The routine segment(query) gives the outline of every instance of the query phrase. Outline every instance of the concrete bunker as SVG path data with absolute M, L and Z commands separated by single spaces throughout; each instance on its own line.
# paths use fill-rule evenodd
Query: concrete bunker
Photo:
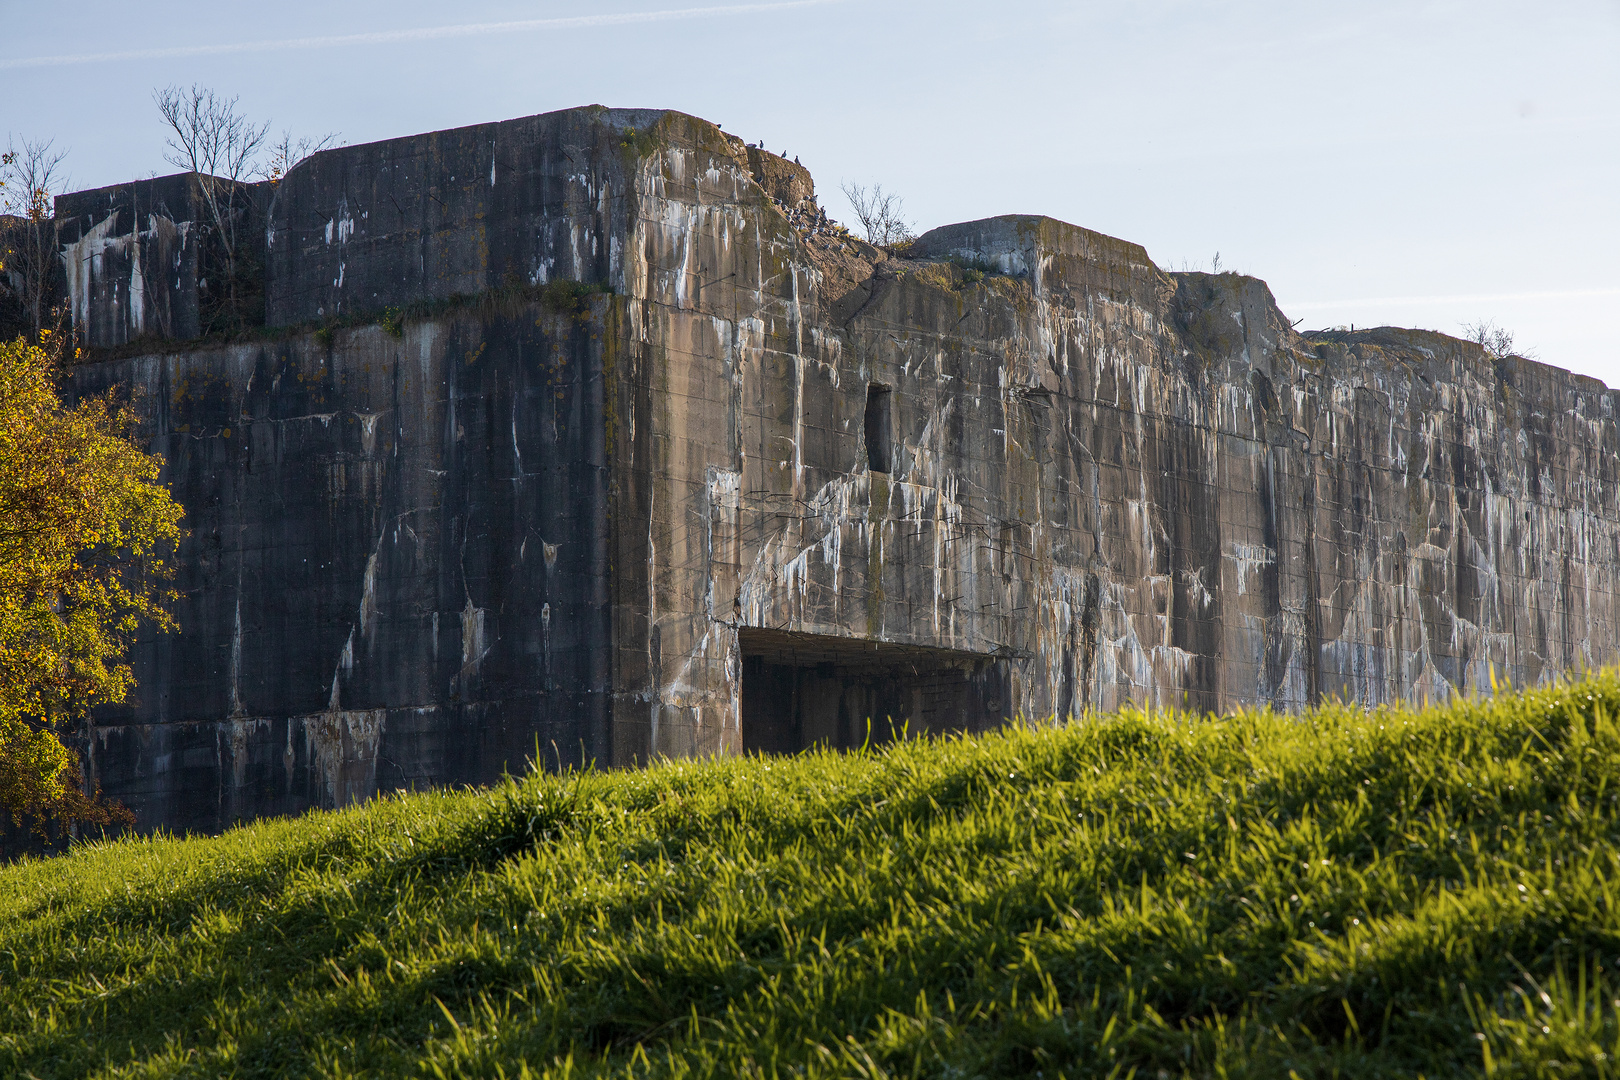
M 76 333 L 96 355 L 72 370 L 76 397 L 130 385 L 192 531 L 177 561 L 181 635 L 142 637 L 130 655 L 139 695 L 96 711 L 84 771 L 152 828 L 204 830 L 399 788 L 491 781 L 539 746 L 605 764 L 860 742 L 892 731 L 945 731 L 1151 702 L 1300 709 L 1335 689 L 1367 705 L 1489 689 L 1491 671 L 1525 685 L 1614 654 L 1620 633 L 1620 484 L 1615 391 L 1566 372 L 1421 330 L 1297 333 L 1257 278 L 1159 270 L 1141 246 L 1039 216 L 1010 216 L 942 226 L 893 259 L 826 224 L 806 170 L 694 118 L 663 111 L 580 109 L 319 152 L 255 197 L 246 228 L 264 324 L 223 341 L 199 337 L 258 303 L 218 305 L 195 181 L 183 175 L 62 196 L 55 206 Z
M 1011 692 L 1007 660 L 978 653 L 818 634 L 745 628 L 738 631 L 742 658 L 741 731 L 744 752 L 789 753 L 818 746 L 846 749 L 908 735 L 987 730 L 1002 723 Z

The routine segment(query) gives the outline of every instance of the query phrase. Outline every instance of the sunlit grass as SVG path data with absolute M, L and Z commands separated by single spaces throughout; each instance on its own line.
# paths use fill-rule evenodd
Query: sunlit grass
M 1619 913 L 1620 683 L 1609 675 L 1500 700 L 1415 711 L 1326 708 L 1299 719 L 1260 713 L 1202 719 L 1134 713 L 971 738 L 897 744 L 880 752 L 671 764 L 643 771 L 530 778 L 488 790 L 380 799 L 361 808 L 256 824 L 214 839 L 124 841 L 0 870 L 0 1076 L 537 1076 L 541 1075 L 1066 1076 L 1543 1076 L 1620 1074 Z

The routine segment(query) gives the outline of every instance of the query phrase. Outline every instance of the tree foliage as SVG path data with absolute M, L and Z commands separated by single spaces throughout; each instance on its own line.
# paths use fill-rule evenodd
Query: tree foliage
M 66 407 L 57 390 L 61 341 L 46 331 L 39 346 L 20 338 L 0 345 L 0 807 L 16 821 L 106 820 L 106 806 L 80 793 L 76 759 L 59 738 L 66 726 L 96 704 L 122 702 L 134 684 L 123 658 L 139 626 L 174 627 L 165 605 L 173 596 L 166 557 L 181 534 L 182 509 L 158 480 L 162 459 L 140 449 L 131 439 L 134 415 L 110 393 Z

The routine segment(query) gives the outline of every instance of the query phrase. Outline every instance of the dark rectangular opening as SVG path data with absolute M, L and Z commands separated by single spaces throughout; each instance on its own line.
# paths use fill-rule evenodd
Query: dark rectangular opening
M 892 439 L 890 405 L 891 389 L 879 384 L 873 384 L 869 386 L 866 403 L 864 429 L 868 466 L 871 471 L 887 473 L 891 471 Z
M 739 631 L 742 656 L 741 733 L 745 752 L 791 753 L 817 746 L 846 750 L 907 735 L 986 730 L 1000 724 L 1006 715 L 1010 691 L 1006 659 L 974 653 L 814 634 L 745 628 Z

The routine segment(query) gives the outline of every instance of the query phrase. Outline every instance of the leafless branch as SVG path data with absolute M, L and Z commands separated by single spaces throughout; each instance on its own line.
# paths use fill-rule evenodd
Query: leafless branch
M 1515 353 L 1513 332 L 1497 325 L 1494 321 L 1483 318 L 1475 322 L 1462 324 L 1463 338 L 1480 345 L 1492 359 L 1501 359 L 1511 355 L 1519 355 L 1532 359 L 1534 355 L 1533 349 Z
M 240 189 L 254 168 L 256 156 L 266 141 L 270 123 L 252 123 L 237 111 L 238 97 L 225 98 L 195 83 L 187 90 L 174 85 L 154 92 L 154 100 L 170 131 L 165 158 L 171 165 L 194 173 L 214 234 L 225 254 L 225 294 L 233 318 L 237 313 L 237 228 L 247 209 L 239 204 Z
M 24 139 L 20 143 L 12 142 L 0 157 L 0 212 L 38 222 L 52 218 L 54 193 L 66 179 L 59 173 L 59 166 L 66 156 L 67 150 L 53 150 L 54 140 L 36 141 Z
M 154 92 L 154 98 L 165 121 L 172 130 L 165 159 L 176 167 L 202 175 L 240 182 L 248 176 L 254 157 L 266 140 L 270 123 L 254 124 L 237 112 L 238 97 L 225 99 L 210 89 L 195 84 L 188 90 L 173 86 Z
M 897 195 L 883 190 L 881 184 L 874 184 L 870 190 L 861 185 L 845 182 L 841 186 L 865 232 L 869 243 L 878 246 L 894 245 L 913 238 L 912 225 L 902 217 L 903 200 Z
M 279 139 L 268 145 L 268 161 L 258 168 L 256 176 L 276 184 L 300 161 L 335 144 L 338 133 L 329 133 L 317 139 L 310 137 L 301 137 L 295 140 L 289 131 L 284 130 Z
M 66 178 L 60 167 L 68 151 L 54 149 L 52 140 L 37 141 L 24 139 L 10 143 L 0 157 L 0 248 L 0 294 L 13 295 L 27 314 L 36 334 L 43 328 L 55 267 L 54 197 L 65 186 Z

